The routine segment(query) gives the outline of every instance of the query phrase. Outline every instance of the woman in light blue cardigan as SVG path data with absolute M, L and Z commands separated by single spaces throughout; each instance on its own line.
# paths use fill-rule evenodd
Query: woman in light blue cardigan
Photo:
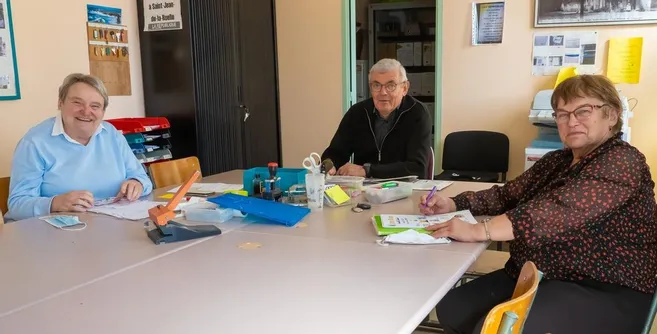
M 91 207 L 96 199 L 103 199 L 115 196 L 133 201 L 152 192 L 152 184 L 143 167 L 136 158 L 123 135 L 112 124 L 102 121 L 109 101 L 107 92 L 101 80 L 92 76 L 81 74 L 68 75 L 59 89 L 59 114 L 42 122 L 29 130 L 19 142 L 15 151 L 11 169 L 10 192 L 8 203 L 9 210 L 5 218 L 9 221 L 41 216 L 57 212 L 82 212 Z

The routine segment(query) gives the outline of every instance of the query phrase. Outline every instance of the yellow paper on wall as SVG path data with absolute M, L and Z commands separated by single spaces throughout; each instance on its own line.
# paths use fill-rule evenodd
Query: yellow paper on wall
M 561 68 L 558 74 L 554 87 L 555 88 L 562 82 L 567 79 L 571 77 L 573 77 L 577 75 L 577 69 L 574 67 L 563 67 L 565 68 Z
M 609 41 L 609 51 L 607 69 L 607 76 L 613 83 L 628 83 L 635 84 L 639 83 L 640 77 L 643 37 L 633 37 L 631 38 L 611 38 Z
M 334 186 L 327 189 L 325 189 L 325 194 L 334 202 L 338 205 L 340 205 L 350 200 L 350 198 L 348 194 L 339 186 Z

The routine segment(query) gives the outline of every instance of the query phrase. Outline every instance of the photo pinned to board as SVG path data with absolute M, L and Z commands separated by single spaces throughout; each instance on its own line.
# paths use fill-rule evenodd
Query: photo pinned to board
M 0 29 L 4 29 L 6 28 L 5 15 L 5 11 L 4 4 L 2 0 L 0 0 Z
M 597 39 L 597 32 L 591 31 L 582 31 L 580 32 L 557 32 L 535 33 L 533 38 L 532 75 L 557 75 L 562 68 L 567 67 L 576 67 L 579 73 L 586 74 L 593 74 L 597 72 L 596 61 Z
M 122 22 L 122 10 L 119 8 L 110 7 L 91 4 L 87 4 L 87 10 L 88 22 L 91 22 L 107 24 L 120 25 Z
M 2 36 L 0 36 L 0 57 L 6 57 L 7 55 L 7 45 L 5 39 L 2 38 Z
M 0 89 L 1 89 L 5 90 L 10 88 L 10 79 L 8 75 L 0 75 Z

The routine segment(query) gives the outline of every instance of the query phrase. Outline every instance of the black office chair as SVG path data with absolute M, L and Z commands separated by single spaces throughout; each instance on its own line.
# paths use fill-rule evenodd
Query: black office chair
M 443 172 L 434 178 L 440 180 L 487 182 L 505 182 L 509 163 L 509 139 L 505 134 L 496 132 L 486 131 L 460 131 L 451 133 L 447 135 L 444 142 L 442 166 Z

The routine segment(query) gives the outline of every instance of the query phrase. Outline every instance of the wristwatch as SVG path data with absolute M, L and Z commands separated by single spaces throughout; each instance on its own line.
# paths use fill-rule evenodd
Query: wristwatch
M 365 176 L 368 178 L 370 175 L 370 171 L 371 163 L 367 163 L 363 164 L 363 166 L 364 169 L 366 174 Z

